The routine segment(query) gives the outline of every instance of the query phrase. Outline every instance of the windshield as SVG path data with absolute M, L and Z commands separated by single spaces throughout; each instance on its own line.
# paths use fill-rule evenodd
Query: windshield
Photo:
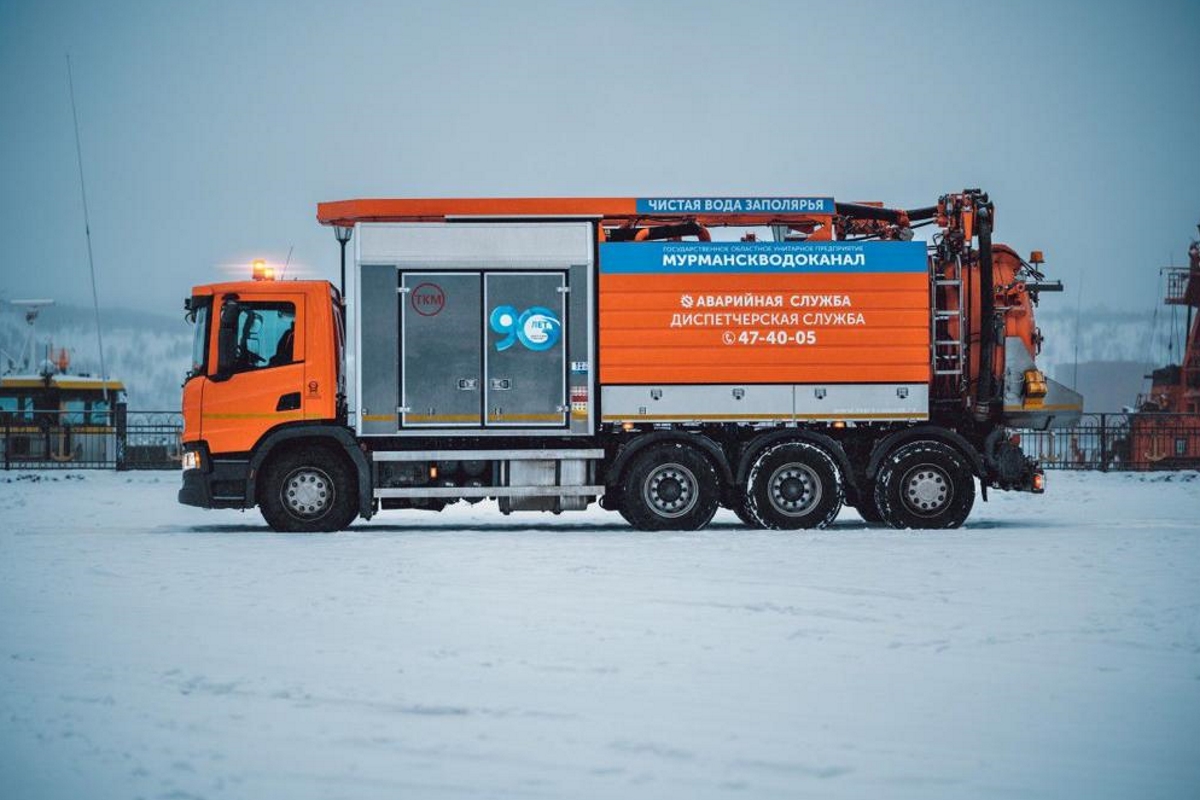
M 191 378 L 206 373 L 207 364 L 208 319 L 212 301 L 193 300 L 187 319 L 193 324 L 192 363 L 187 377 Z

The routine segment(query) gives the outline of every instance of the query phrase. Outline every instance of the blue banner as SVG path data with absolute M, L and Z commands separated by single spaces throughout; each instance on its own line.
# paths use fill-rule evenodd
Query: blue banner
M 763 214 L 833 214 L 835 209 L 833 198 L 827 197 L 665 197 L 661 198 L 639 198 L 636 202 L 636 212 L 644 214 Z
M 628 242 L 600 244 L 600 272 L 614 274 L 646 273 L 667 274 L 714 273 L 776 273 L 799 272 L 822 273 L 866 273 L 927 272 L 926 243 L 917 241 L 901 242 L 865 242 Z

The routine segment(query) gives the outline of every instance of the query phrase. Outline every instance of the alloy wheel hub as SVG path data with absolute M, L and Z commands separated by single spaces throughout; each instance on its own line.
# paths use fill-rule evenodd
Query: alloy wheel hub
M 691 471 L 679 464 L 665 464 L 652 471 L 644 483 L 643 496 L 649 506 L 658 514 L 665 517 L 679 517 L 691 510 L 697 502 L 696 479 Z
M 302 469 L 293 473 L 285 483 L 283 497 L 285 504 L 292 513 L 304 517 L 318 516 L 328 508 L 333 495 L 333 488 L 327 475 L 316 469 Z
M 808 512 L 819 502 L 822 496 L 821 482 L 811 468 L 803 464 L 784 464 L 774 472 L 769 483 L 771 504 L 779 511 L 790 516 L 798 516 Z
M 904 500 L 909 507 L 918 514 L 931 515 L 941 510 L 949 501 L 952 495 L 952 490 L 945 474 L 940 470 L 930 466 L 920 466 L 911 471 L 904 485 Z

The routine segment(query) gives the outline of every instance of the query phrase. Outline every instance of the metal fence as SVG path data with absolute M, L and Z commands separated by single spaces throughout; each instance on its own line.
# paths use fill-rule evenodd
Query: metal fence
M 181 412 L 147 412 L 127 411 L 123 404 L 110 411 L 36 411 L 0 412 L 0 465 L 5 469 L 178 469 L 180 464 L 183 421 Z
M 0 465 L 4 469 L 179 469 L 183 421 L 181 413 L 128 411 L 120 404 L 112 412 L 39 412 L 0 413 Z M 1046 431 L 1020 430 L 1022 449 L 1048 469 L 1114 470 L 1200 469 L 1200 414 L 1142 413 L 1087 413 L 1076 428 Z
M 1174 414 L 1151 412 L 1085 414 L 1077 428 L 1046 431 L 1020 431 L 1022 449 L 1048 469 L 1071 469 L 1108 471 L 1141 470 L 1200 469 L 1200 414 Z

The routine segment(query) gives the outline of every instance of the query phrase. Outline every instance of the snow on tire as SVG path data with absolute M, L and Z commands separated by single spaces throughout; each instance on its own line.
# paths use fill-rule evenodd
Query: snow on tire
M 797 441 L 778 444 L 768 448 L 760 454 L 751 468 L 747 480 L 747 511 L 761 527 L 779 530 L 789 530 L 827 527 L 837 516 L 843 503 L 844 491 L 841 473 L 833 457 L 823 447 L 807 442 Z
M 900 446 L 886 458 L 876 480 L 874 501 L 885 522 L 895 528 L 930 529 L 957 528 L 966 520 L 973 506 L 975 494 L 974 475 L 965 457 L 950 445 L 938 441 L 922 440 Z

